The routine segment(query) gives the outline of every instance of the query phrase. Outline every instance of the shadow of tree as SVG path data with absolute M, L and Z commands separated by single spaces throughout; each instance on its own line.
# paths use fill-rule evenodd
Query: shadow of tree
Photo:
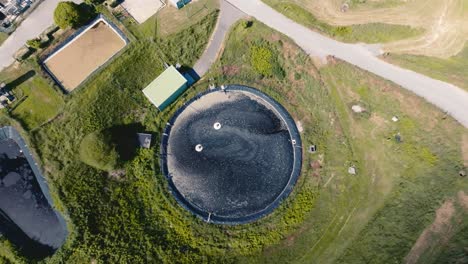
M 134 123 L 126 125 L 120 125 L 114 126 L 106 130 L 110 133 L 111 140 L 116 146 L 116 151 L 118 152 L 119 156 L 122 161 L 128 161 L 134 158 L 136 154 L 137 149 L 139 145 L 137 135 L 137 133 L 145 131 L 143 127 L 140 123 Z
M 14 80 L 6 85 L 6 88 L 10 91 L 22 84 L 36 75 L 36 72 L 32 70 L 31 70 L 27 72 Z

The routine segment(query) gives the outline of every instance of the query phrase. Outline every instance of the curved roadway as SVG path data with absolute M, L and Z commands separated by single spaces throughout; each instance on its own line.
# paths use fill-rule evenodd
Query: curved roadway
M 324 58 L 329 54 L 354 65 L 391 81 L 414 93 L 430 102 L 449 114 L 457 120 L 464 126 L 468 128 L 468 93 L 460 88 L 448 83 L 433 79 L 426 76 L 391 64 L 377 58 L 380 53 L 378 46 L 358 44 L 348 44 L 342 43 L 321 35 L 291 20 L 273 9 L 259 0 L 226 0 L 245 13 L 253 17 L 272 28 L 284 34 L 293 40 L 310 55 L 317 56 Z

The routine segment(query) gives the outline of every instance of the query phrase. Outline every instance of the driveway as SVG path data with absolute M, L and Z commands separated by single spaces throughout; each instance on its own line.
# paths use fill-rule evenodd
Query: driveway
M 220 0 L 220 12 L 219 16 L 218 21 L 211 39 L 205 51 L 200 59 L 195 63 L 194 68 L 195 72 L 201 77 L 209 70 L 211 66 L 216 60 L 220 52 L 221 52 L 223 43 L 227 33 L 232 25 L 241 18 L 246 15 L 241 11 L 235 7 L 225 0 Z
M 468 93 L 460 88 L 448 83 L 436 80 L 415 72 L 398 67 L 381 60 L 376 56 L 380 54 L 379 47 L 374 45 L 352 44 L 347 44 L 339 42 L 321 35 L 287 18 L 259 0 L 226 0 L 247 14 L 253 17 L 272 28 L 286 35 L 294 41 L 304 50 L 311 55 L 323 58 L 328 55 L 332 55 L 354 65 L 391 81 L 427 100 L 449 114 L 457 120 L 464 126 L 468 128 Z
M 60 1 L 61 0 L 46 0 L 41 3 L 36 8 L 20 25 L 8 38 L 0 47 L 0 71 L 14 62 L 13 55 L 25 44 L 27 40 L 35 38 L 41 33 L 54 23 L 53 19 L 53 15 L 55 8 Z M 76 3 L 81 3 L 83 0 L 72 0 Z

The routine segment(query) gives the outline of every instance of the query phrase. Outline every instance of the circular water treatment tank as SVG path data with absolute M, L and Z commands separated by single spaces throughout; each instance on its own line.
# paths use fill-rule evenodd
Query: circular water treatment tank
M 272 212 L 291 191 L 300 174 L 302 158 L 301 140 L 294 121 L 284 108 L 277 102 L 258 90 L 246 86 L 230 85 L 223 90 L 217 89 L 205 92 L 192 99 L 176 112 L 166 126 L 161 143 L 161 165 L 163 173 L 168 179 L 170 188 L 176 199 L 183 207 L 207 221 L 222 224 L 239 224 L 254 221 Z

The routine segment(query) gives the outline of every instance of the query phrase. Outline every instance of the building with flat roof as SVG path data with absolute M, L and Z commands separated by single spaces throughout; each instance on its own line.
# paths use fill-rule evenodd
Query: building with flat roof
M 143 133 L 137 133 L 138 142 L 140 147 L 149 149 L 151 146 L 152 135 L 151 134 Z
M 160 111 L 162 111 L 173 102 L 189 87 L 187 79 L 173 66 L 170 66 L 154 80 L 145 88 L 143 90 L 144 95 L 150 100 L 152 104 L 156 106 Z
M 191 2 L 193 0 L 168 0 L 169 3 L 175 7 L 179 9 Z

